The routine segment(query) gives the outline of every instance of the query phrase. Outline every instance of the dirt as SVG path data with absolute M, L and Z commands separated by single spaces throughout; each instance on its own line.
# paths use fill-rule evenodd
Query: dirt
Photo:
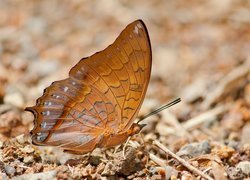
M 192 166 L 214 179 L 239 179 L 250 178 L 250 40 L 250 2 L 241 0 L 184 1 L 160 1 L 156 0 L 148 1 L 68 1 L 2 0 L 0 4 L 0 163 L 1 179 L 166 179 L 202 179 L 201 175 L 193 171 L 155 145 L 155 140 L 159 141 L 166 147 Z M 147 125 L 141 133 L 132 137 L 124 149 L 124 145 L 108 149 L 97 149 L 90 155 L 73 155 L 65 153 L 59 148 L 44 146 L 43 147 L 32 145 L 29 133 L 33 126 L 33 114 L 24 111 L 25 107 L 35 105 L 35 100 L 42 95 L 44 89 L 54 81 L 66 78 L 70 69 L 81 59 L 103 49 L 112 43 L 125 26 L 136 19 L 142 19 L 147 26 L 152 45 L 153 63 L 151 78 L 145 100 L 140 111 L 139 117 L 146 114 L 178 97 L 182 99 L 180 103 L 156 115 L 150 117 L 144 121 Z

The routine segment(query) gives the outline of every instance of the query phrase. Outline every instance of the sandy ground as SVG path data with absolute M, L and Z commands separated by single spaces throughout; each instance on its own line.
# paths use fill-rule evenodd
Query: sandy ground
M 242 179 L 250 177 L 250 75 L 250 2 L 242 0 L 230 0 L 192 1 L 176 0 L 162 1 L 158 0 L 146 1 L 87 1 L 45 0 L 41 1 L 29 0 L 0 0 L 0 170 L 2 179 L 131 179 L 185 179 L 203 178 L 226 179 Z M 179 96 L 182 102 L 160 113 L 145 120 L 147 125 L 142 132 L 131 139 L 125 149 L 125 160 L 123 154 L 123 146 L 109 149 L 96 149 L 91 156 L 66 154 L 57 148 L 33 146 L 28 132 L 33 128 L 33 114 L 24 111 L 25 107 L 35 105 L 35 100 L 42 95 L 44 89 L 54 81 L 66 78 L 70 69 L 81 59 L 103 49 L 112 43 L 125 26 L 136 19 L 142 19 L 147 26 L 151 40 L 153 56 L 153 67 L 149 86 L 144 103 L 140 111 L 140 115 L 144 115 Z M 157 141 L 180 157 L 187 165 L 162 150 Z M 191 168 L 198 168 L 198 172 Z

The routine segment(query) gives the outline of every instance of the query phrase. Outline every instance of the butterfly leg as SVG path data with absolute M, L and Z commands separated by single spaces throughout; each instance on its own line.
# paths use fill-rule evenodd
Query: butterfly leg
M 113 154 L 115 154 L 122 145 L 119 145 L 115 147 Z
M 123 147 L 123 157 L 125 161 L 126 157 L 125 152 L 126 150 L 126 146 L 127 146 L 129 141 L 131 138 L 131 136 L 129 136 L 125 143 Z

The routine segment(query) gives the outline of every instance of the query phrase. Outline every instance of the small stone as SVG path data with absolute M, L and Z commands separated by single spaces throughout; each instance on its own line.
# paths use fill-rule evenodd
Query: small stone
M 114 168 L 114 166 L 112 162 L 108 162 L 104 168 L 104 169 L 101 175 L 106 176 L 110 176 L 115 175 L 115 171 L 113 170 Z
M 25 153 L 29 153 L 27 154 L 34 152 L 34 148 L 32 146 L 28 145 L 23 148 L 21 148 L 21 151 Z
M 178 175 L 178 171 L 177 170 L 170 166 L 166 166 L 165 169 L 166 175 L 166 179 L 171 179 L 175 177 L 176 179 Z
M 244 161 L 240 162 L 240 163 L 236 165 L 236 168 L 240 169 L 240 170 L 244 175 L 249 176 L 250 176 L 250 161 Z
M 26 140 L 24 134 L 22 134 L 18 136 L 17 135 L 16 139 L 18 143 L 23 144 L 24 144 Z
M 16 171 L 17 170 L 13 167 L 8 165 L 4 167 L 4 169 L 7 175 L 11 176 L 15 176 L 14 175 Z
M 217 155 L 220 159 L 226 159 L 231 157 L 235 152 L 236 151 L 232 148 L 228 146 L 222 145 L 220 146 L 215 147 L 212 149 L 212 153 Z
M 9 104 L 1 104 L 0 107 L 0 114 L 3 114 L 14 109 L 15 109 L 15 107 Z
M 244 144 L 241 148 L 240 152 L 246 154 L 247 157 L 250 157 L 250 143 L 246 143 L 248 144 Z
M 193 176 L 190 172 L 186 171 L 182 171 L 181 174 L 182 179 L 181 177 L 182 180 L 191 179 L 195 179 L 194 174 Z
M 17 107 L 22 108 L 24 107 L 24 99 L 20 92 L 11 92 L 13 93 L 9 93 L 5 95 L 4 99 L 4 103 L 9 104 L 11 104 Z
M 177 153 L 178 156 L 191 158 L 196 157 L 200 155 L 207 154 L 211 152 L 211 147 L 208 141 L 203 141 L 199 143 L 194 143 L 188 144 L 182 147 Z
M 29 164 L 27 163 L 32 163 L 34 161 L 34 157 L 32 156 L 27 156 L 26 158 L 25 156 L 23 162 Z
M 56 71 L 59 66 L 59 64 L 56 60 L 44 61 L 41 60 L 37 61 L 33 61 L 29 67 L 28 66 L 29 70 L 29 73 L 32 74 L 36 74 L 40 77 L 43 77 L 55 71 Z
M 241 142 L 242 144 L 246 144 L 250 143 L 250 123 L 248 123 L 245 125 L 244 126 L 242 130 L 241 137 Z
M 227 173 L 229 177 L 229 179 L 235 180 L 239 179 L 243 179 L 244 175 L 242 173 L 238 168 L 230 167 L 229 169 L 228 167 Z
M 113 164 L 113 169 L 120 174 L 122 174 L 126 176 L 130 175 L 142 169 L 142 162 L 137 158 L 136 154 L 136 149 L 131 147 L 129 147 L 126 152 L 125 155 L 126 159 L 123 159 L 122 151 L 119 152 L 115 154 L 115 156 L 112 166 Z
M 229 140 L 227 143 L 227 147 L 228 146 L 234 149 L 237 149 L 239 145 L 239 142 L 233 140 Z
M 16 126 L 20 125 L 21 119 L 20 112 L 19 112 L 15 110 L 11 110 L 13 111 L 8 111 L 0 115 L 0 128 L 1 126 L 0 131 L 2 133 L 11 133 L 12 130 L 13 132 L 13 128 L 18 127 Z
M 91 156 L 89 160 L 90 164 L 91 164 L 95 166 L 99 165 L 101 162 L 101 156 Z

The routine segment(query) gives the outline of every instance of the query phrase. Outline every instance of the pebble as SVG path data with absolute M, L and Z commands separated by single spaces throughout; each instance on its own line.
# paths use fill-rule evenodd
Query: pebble
M 244 177 L 249 177 L 250 175 L 250 161 L 243 161 L 239 163 L 235 166 L 237 167 L 232 167 L 228 168 L 227 173 L 230 179 L 234 180 L 239 179 L 244 179 Z
M 241 142 L 242 144 L 246 144 L 250 143 L 250 123 L 248 123 L 245 125 L 244 126 L 242 130 L 241 137 Z
M 34 148 L 32 146 L 28 145 L 21 149 L 21 151 L 25 153 L 30 153 L 34 152 Z
M 229 140 L 227 143 L 227 147 L 228 146 L 234 149 L 237 149 L 239 145 L 239 142 L 233 140 Z
M 172 167 L 170 166 L 166 166 L 165 169 L 166 175 L 166 179 L 173 179 L 170 177 L 176 178 L 178 175 L 178 171 Z
M 195 143 L 188 144 L 184 146 L 176 153 L 178 156 L 191 158 L 196 157 L 200 155 L 207 154 L 211 152 L 211 147 L 208 141 L 201 141 L 203 142 Z
M 101 156 L 91 156 L 89 160 L 89 163 L 95 166 L 99 165 L 102 161 L 101 160 Z
M 18 136 L 16 136 L 16 138 L 17 142 L 21 144 L 23 144 L 27 141 L 27 137 L 23 134 L 22 134 Z
M 250 176 L 250 161 L 244 161 L 240 162 L 240 163 L 236 165 L 236 168 L 240 169 L 242 173 L 246 175 L 246 176 Z
M 32 156 L 28 156 L 24 157 L 24 158 L 23 162 L 26 163 L 32 163 L 34 161 L 34 157 Z
M 53 60 L 48 61 L 36 60 L 38 61 L 33 61 L 29 67 L 28 66 L 29 70 L 30 75 L 31 74 L 35 74 L 39 76 L 39 77 L 43 77 L 47 75 L 52 73 L 58 69 L 59 63 L 57 61 Z
M 11 104 L 17 107 L 22 108 L 24 107 L 24 100 L 22 95 L 20 95 L 22 94 L 18 92 L 15 92 L 11 93 L 6 94 L 5 98 L 4 96 L 4 103 L 9 104 Z
M 15 108 L 15 107 L 9 104 L 3 104 L 1 105 L 0 106 L 0 114 L 3 114 L 9 111 L 10 111 Z
M 101 175 L 106 176 L 110 176 L 115 175 L 115 171 L 113 170 L 114 164 L 112 162 L 108 162 L 105 166 L 103 172 L 102 171 Z
M 11 176 L 15 176 L 14 175 L 16 171 L 16 169 L 14 167 L 7 165 L 4 167 L 4 169 L 7 175 Z
M 244 176 L 241 171 L 237 168 L 231 167 L 229 167 L 227 171 L 227 173 L 229 177 L 229 179 L 233 180 L 242 179 L 243 179 L 243 175 Z

